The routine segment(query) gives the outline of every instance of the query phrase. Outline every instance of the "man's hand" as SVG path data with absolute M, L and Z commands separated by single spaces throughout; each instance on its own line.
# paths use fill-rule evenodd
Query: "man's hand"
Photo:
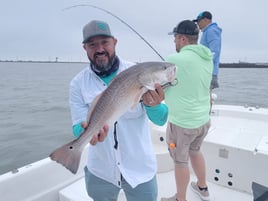
M 103 142 L 108 133 L 109 127 L 108 125 L 104 125 L 102 129 L 100 130 L 98 134 L 93 135 L 93 136 L 89 143 L 92 145 L 96 145 L 99 142 Z M 86 129 L 88 125 L 87 122 L 84 122 L 80 125 L 85 129 Z
M 216 75 L 213 75 L 212 78 L 210 89 L 212 89 L 219 88 L 218 79 Z
M 163 89 L 160 84 L 155 84 L 155 90 L 150 90 L 145 93 L 142 97 L 143 103 L 147 106 L 154 106 L 159 104 L 163 101 L 165 97 Z

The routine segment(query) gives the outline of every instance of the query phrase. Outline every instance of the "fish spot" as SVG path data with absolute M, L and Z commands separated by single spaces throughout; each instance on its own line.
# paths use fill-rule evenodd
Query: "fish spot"
M 73 149 L 73 146 L 70 146 L 69 149 Z

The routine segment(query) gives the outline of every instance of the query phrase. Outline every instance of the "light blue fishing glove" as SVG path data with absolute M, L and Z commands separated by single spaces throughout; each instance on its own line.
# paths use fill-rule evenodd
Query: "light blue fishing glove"
M 81 125 L 82 122 L 81 122 L 77 124 L 72 127 L 73 134 L 77 139 L 80 135 L 84 130 L 84 129 Z

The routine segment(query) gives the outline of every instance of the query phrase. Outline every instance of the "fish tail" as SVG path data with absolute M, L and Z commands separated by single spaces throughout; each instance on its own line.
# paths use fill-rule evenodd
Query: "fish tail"
M 74 141 L 71 142 L 57 149 L 53 152 L 50 154 L 50 158 L 55 161 L 61 164 L 69 170 L 75 175 L 78 169 L 81 158 L 82 151 L 79 147 L 75 147 L 73 144 Z

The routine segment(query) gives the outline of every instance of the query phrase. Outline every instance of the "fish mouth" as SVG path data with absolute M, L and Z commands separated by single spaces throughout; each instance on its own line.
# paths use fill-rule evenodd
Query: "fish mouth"
M 166 82 L 161 85 L 163 89 L 165 89 L 171 86 L 174 86 L 178 84 L 178 81 L 176 77 L 176 66 L 173 65 L 169 70 L 168 76 L 167 76 L 168 78 L 168 82 Z
M 177 78 L 174 78 L 174 80 L 170 82 L 167 82 L 161 85 L 162 88 L 165 89 L 171 86 L 173 86 L 177 85 L 178 81 Z

